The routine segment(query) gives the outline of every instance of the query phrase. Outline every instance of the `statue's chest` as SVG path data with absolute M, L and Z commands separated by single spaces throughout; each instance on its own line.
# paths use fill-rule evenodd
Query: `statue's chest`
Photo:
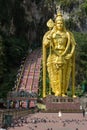
M 54 39 L 53 37 L 53 42 L 54 46 L 66 46 L 67 38 L 66 34 L 60 34 L 56 33 Z

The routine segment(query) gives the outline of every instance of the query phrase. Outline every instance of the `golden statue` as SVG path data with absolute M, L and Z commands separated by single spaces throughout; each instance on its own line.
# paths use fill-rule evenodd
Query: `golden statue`
M 48 72 L 50 83 L 50 92 L 49 92 L 51 95 L 51 90 L 55 95 L 56 96 L 66 96 L 68 87 L 69 85 L 70 77 L 72 77 L 72 92 L 73 98 L 75 95 L 75 90 L 74 92 L 75 86 L 75 47 L 76 45 L 73 34 L 69 31 L 67 31 L 65 27 L 64 20 L 61 13 L 59 12 L 56 17 L 54 21 L 51 18 L 47 23 L 47 25 L 49 29 L 50 30 L 46 32 L 43 38 L 43 97 L 46 97 L 46 74 L 48 70 Z M 48 52 L 48 47 L 49 49 L 49 55 Z

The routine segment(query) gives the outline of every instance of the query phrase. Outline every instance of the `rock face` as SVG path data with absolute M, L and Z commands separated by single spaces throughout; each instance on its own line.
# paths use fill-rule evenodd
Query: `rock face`
M 4 7 L 2 8 L 1 9 L 0 15 L 1 17 L 0 24 L 1 28 L 0 26 L 2 32 L 8 33 L 8 35 L 14 35 L 26 37 L 30 47 L 42 46 L 41 45 L 42 37 L 47 28 L 46 29 L 46 24 L 47 20 L 54 17 L 56 13 L 58 8 L 62 11 L 64 16 L 66 20 L 66 25 L 67 25 L 69 29 L 78 31 L 83 32 L 87 32 L 87 4 L 86 0 L 62 0 L 64 1 L 58 0 L 20 0 L 8 0 L 9 2 L 10 3 L 5 2 L 5 3 L 0 2 L 1 7 Z
M 49 18 L 53 18 L 59 7 L 62 12 L 66 21 L 67 27 L 72 30 L 83 32 L 87 32 L 87 22 L 86 5 L 86 0 L 78 0 L 72 1 L 74 0 L 69 1 L 67 0 L 63 0 L 66 2 L 60 2 L 62 1 L 57 2 L 57 0 L 49 0 L 49 2 L 46 0 L 34 0 L 28 1 L 30 0 L 24 0 L 22 4 L 23 8 L 24 6 L 26 16 L 25 18 L 28 23 L 26 35 L 29 41 L 30 46 L 40 46 L 42 39 L 42 37 L 44 33 L 46 30 L 46 23 Z
M 56 8 L 55 3 L 53 0 L 51 0 L 48 2 L 45 1 L 47 0 L 43 1 L 45 0 L 34 0 L 28 1 L 30 0 L 24 0 L 22 4 L 23 8 L 24 6 L 26 16 L 25 18 L 28 24 L 27 23 L 28 27 L 27 25 L 27 30 L 26 34 L 29 41 L 30 46 L 38 46 L 41 44 L 42 38 L 42 34 L 43 36 L 45 29 L 46 31 L 46 23 L 48 19 L 53 17 L 56 9 L 54 8 Z
M 73 0 L 70 1 L 66 0 L 65 2 L 65 0 L 62 2 L 57 3 L 60 4 L 60 8 L 62 11 L 66 19 L 66 21 L 68 25 L 69 29 L 82 32 L 87 32 L 87 1 L 85 0 L 77 0 L 73 1 Z

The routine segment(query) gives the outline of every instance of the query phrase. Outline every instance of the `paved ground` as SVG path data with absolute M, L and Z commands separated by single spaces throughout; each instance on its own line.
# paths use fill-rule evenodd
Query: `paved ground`
M 27 120 L 26 121 L 22 121 L 22 125 L 21 123 L 20 126 L 16 126 L 15 124 L 14 128 L 9 128 L 9 130 L 87 130 L 87 116 L 86 114 L 84 118 L 82 114 L 83 113 L 63 113 L 61 118 L 58 117 L 58 113 L 34 113 L 36 114 L 31 114 L 23 120 Z

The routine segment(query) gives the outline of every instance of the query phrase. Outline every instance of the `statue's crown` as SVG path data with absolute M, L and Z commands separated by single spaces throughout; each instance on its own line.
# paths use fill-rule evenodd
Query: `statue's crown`
M 57 13 L 57 17 L 62 17 L 62 15 L 60 11 Z
M 60 21 L 64 21 L 63 17 L 60 11 L 59 11 L 56 16 L 55 21 L 55 22 Z

